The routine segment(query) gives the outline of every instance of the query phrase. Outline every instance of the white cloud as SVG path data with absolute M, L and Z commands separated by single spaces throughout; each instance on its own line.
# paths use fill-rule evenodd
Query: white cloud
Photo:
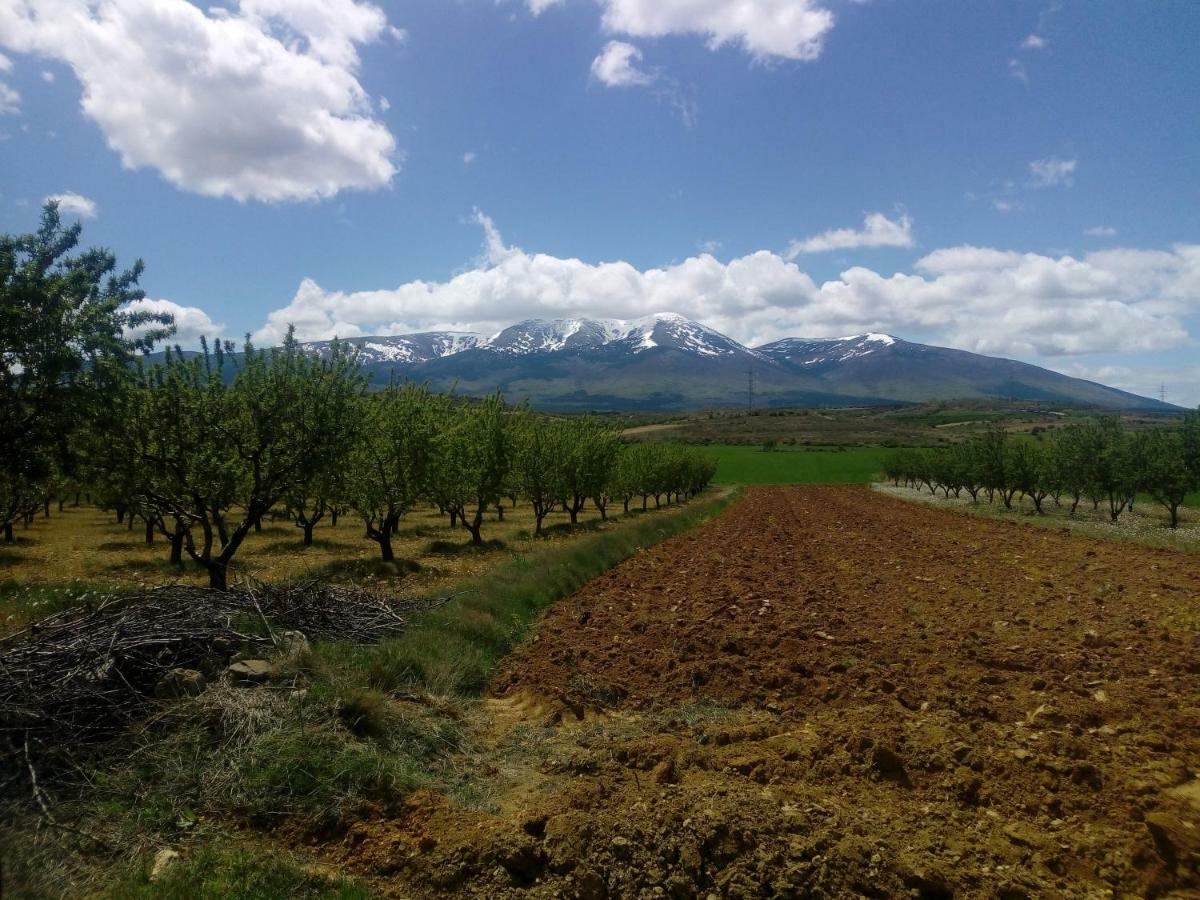
M 43 203 L 53 201 L 57 201 L 60 214 L 67 216 L 76 216 L 80 218 L 91 219 L 97 215 L 98 209 L 94 201 L 77 193 L 69 191 L 44 197 Z
M 879 211 L 865 215 L 863 229 L 858 230 L 847 228 L 833 229 L 803 240 L 792 241 L 787 252 L 787 259 L 793 259 L 802 254 L 866 247 L 911 247 L 914 243 L 911 217 L 902 214 L 895 222 Z
M 723 243 L 719 240 L 706 240 L 699 243 L 698 248 L 701 253 L 713 255 L 723 247 Z
M 1110 237 L 1118 235 L 1118 229 L 1108 226 L 1095 226 L 1085 229 L 1084 234 L 1088 236 L 1097 237 Z
M 1161 389 L 1166 388 L 1166 401 L 1181 406 L 1193 408 L 1200 406 L 1200 365 L 1156 366 L 1109 364 L 1095 365 L 1072 363 L 1063 367 L 1064 373 L 1115 387 L 1146 397 L 1159 398 Z
M 826 36 L 836 23 L 833 14 L 813 0 L 600 0 L 603 10 L 602 24 L 610 32 L 634 37 L 653 38 L 674 34 L 696 34 L 706 37 L 710 48 L 715 49 L 728 44 L 737 44 L 758 60 L 780 58 L 807 61 L 820 57 Z
M 391 109 L 391 104 L 389 99 L 385 96 L 380 96 L 378 102 L 378 104 L 381 111 L 386 112 Z
M 639 69 L 642 58 L 642 50 L 631 44 L 619 41 L 610 41 L 595 58 L 591 65 L 591 74 L 599 82 L 610 87 L 646 86 L 654 83 L 657 79 L 657 74 Z
M 785 336 L 826 336 L 873 331 L 912 335 L 978 352 L 1034 357 L 1165 349 L 1191 343 L 1185 322 L 1200 311 L 1200 245 L 1178 245 L 1165 251 L 1110 250 L 1081 257 L 1053 257 L 966 246 L 940 249 L 916 261 L 911 273 L 882 274 L 857 266 L 820 285 L 794 263 L 763 250 L 722 263 L 706 252 L 665 267 L 640 270 L 621 260 L 596 264 L 526 251 L 506 245 L 491 219 L 478 212 L 474 219 L 485 231 L 485 251 L 475 268 L 442 282 L 411 281 L 394 288 L 350 293 L 328 290 L 305 278 L 289 304 L 270 313 L 255 340 L 268 343 L 280 340 L 292 322 L 302 340 L 449 329 L 491 332 L 524 318 L 590 316 L 630 318 L 668 309 L 703 322 L 746 343 L 755 344 Z
M 993 198 L 992 203 L 993 207 L 998 211 L 1003 212 L 1010 212 L 1022 209 L 1022 204 L 1018 201 L 1001 198 Z
M 1028 73 L 1022 61 L 1016 58 L 1010 58 L 1008 61 L 1008 70 L 1010 75 L 1027 84 L 1029 83 L 1029 78 Z
M 473 151 L 469 151 L 463 154 L 462 159 L 463 164 L 468 166 L 474 163 L 478 157 L 477 153 Z
M 213 7 L 206 12 L 185 0 L 0 0 L 0 45 L 70 64 L 83 87 L 82 107 L 128 168 L 153 167 L 178 188 L 206 195 L 270 201 L 286 201 L 329 197 L 346 188 L 373 189 L 388 185 L 396 170 L 394 137 L 372 115 L 370 99 L 357 78 L 359 45 L 377 40 L 389 26 L 380 8 L 359 0 L 241 0 L 232 8 Z
M 1038 50 L 1045 49 L 1048 44 L 1047 40 L 1042 36 L 1036 33 L 1032 33 L 1024 39 L 1020 45 L 1022 49 L 1031 50 Z
M 14 89 L 0 81 L 0 115 L 15 114 L 20 111 L 20 94 Z
M 20 96 L 18 92 L 7 84 L 0 82 L 0 115 L 15 114 L 20 111 Z M 0 73 L 9 73 L 12 69 L 12 61 L 6 56 L 0 53 Z
M 1029 165 L 1031 176 L 1030 186 L 1037 188 L 1059 186 L 1071 187 L 1077 166 L 1077 159 L 1062 159 L 1050 157 L 1045 159 L 1032 161 Z
M 562 4 L 564 0 L 526 0 L 526 4 L 531 13 L 536 17 L 548 9 Z
M 173 315 L 176 328 L 175 334 L 167 341 L 172 345 L 177 344 L 185 348 L 198 347 L 201 336 L 206 338 L 211 342 L 223 335 L 224 325 L 215 323 L 204 310 L 197 307 L 184 306 L 168 300 L 147 298 L 127 304 L 122 310 L 158 313 L 167 313 Z M 135 335 L 148 329 L 132 329 L 130 334 Z M 154 325 L 147 328 L 155 328 L 160 326 Z

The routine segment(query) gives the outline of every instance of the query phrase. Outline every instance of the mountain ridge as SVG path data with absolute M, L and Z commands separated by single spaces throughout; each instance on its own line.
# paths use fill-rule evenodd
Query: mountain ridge
M 403 335 L 355 337 L 342 342 L 356 348 L 367 372 L 428 382 L 435 387 L 476 395 L 501 390 L 512 400 L 550 409 L 665 410 L 738 405 L 746 401 L 751 371 L 760 405 L 872 405 L 958 399 L 1038 400 L 1113 409 L 1173 411 L 1172 405 L 1019 361 L 908 341 L 889 334 L 871 332 L 837 338 L 784 338 L 751 348 L 714 329 L 675 313 L 662 312 L 631 320 L 586 318 L 526 319 L 490 335 L 471 332 L 427 332 Z M 310 353 L 328 352 L 329 340 L 303 344 Z

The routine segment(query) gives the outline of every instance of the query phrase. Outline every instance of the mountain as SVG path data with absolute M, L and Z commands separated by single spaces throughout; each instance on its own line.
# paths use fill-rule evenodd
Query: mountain
M 350 339 L 377 384 L 395 377 L 428 382 L 435 388 L 475 395 L 501 390 L 511 402 L 527 400 L 542 408 L 568 410 L 661 410 L 727 406 L 745 404 L 752 371 L 756 403 L 765 406 L 874 405 L 968 398 L 1033 400 L 1116 409 L 1174 409 L 1164 403 L 1024 363 L 906 341 L 886 334 L 869 333 L 834 339 L 785 338 L 753 349 L 699 323 L 672 313 L 660 313 L 635 320 L 583 319 L 524 320 L 493 335 L 457 332 L 440 332 Z M 328 350 L 328 341 L 304 345 L 317 354 Z

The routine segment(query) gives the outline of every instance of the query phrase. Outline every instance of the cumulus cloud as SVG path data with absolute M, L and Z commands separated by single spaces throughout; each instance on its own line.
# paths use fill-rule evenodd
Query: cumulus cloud
M 591 65 L 591 74 L 599 82 L 610 87 L 646 86 L 655 83 L 657 74 L 638 68 L 643 58 L 641 50 L 632 44 L 620 41 L 610 41 L 595 58 Z
M 674 34 L 694 34 L 706 37 L 710 49 L 732 44 L 740 46 L 759 61 L 780 58 L 805 61 L 815 60 L 822 52 L 825 38 L 836 23 L 833 14 L 813 0 L 600 0 L 603 7 L 602 23 L 609 32 L 636 37 L 654 38 Z
M 193 348 L 199 345 L 201 336 L 207 338 L 210 342 L 222 336 L 224 329 L 224 325 L 214 322 L 205 311 L 197 307 L 184 306 L 168 300 L 146 298 L 129 303 L 123 308 L 127 311 L 134 311 L 171 314 L 174 318 L 175 334 L 168 340 L 171 345 L 177 344 L 185 348 Z M 135 335 L 146 329 L 132 329 L 131 334 Z
M 1020 45 L 1022 49 L 1031 50 L 1038 50 L 1045 49 L 1048 44 L 1047 40 L 1043 37 L 1035 33 L 1032 33 L 1024 39 Z
M 898 220 L 891 220 L 884 213 L 874 212 L 866 215 L 862 229 L 843 228 L 830 230 L 803 240 L 792 241 L 787 252 L 787 259 L 793 259 L 804 253 L 814 253 L 835 250 L 868 247 L 911 247 L 914 243 L 911 217 L 902 214 Z
M 887 275 L 859 266 L 819 285 L 792 261 L 763 250 L 722 263 L 706 252 L 665 267 L 640 270 L 624 261 L 593 263 L 525 251 L 506 244 L 492 220 L 477 212 L 485 237 L 483 254 L 474 268 L 442 282 L 413 281 L 388 289 L 352 292 L 328 290 L 309 278 L 304 280 L 289 304 L 270 313 L 255 340 L 279 342 L 292 322 L 303 340 L 440 330 L 495 331 L 523 318 L 590 316 L 631 318 L 666 309 L 694 318 L 751 345 L 787 336 L 831 336 L 875 330 L 916 336 L 983 353 L 1046 357 L 1107 351 L 1153 350 L 1187 345 L 1191 340 L 1184 322 L 1200 310 L 1200 245 L 1180 245 L 1162 251 L 1109 250 L 1075 259 L 967 246 L 939 249 L 916 261 L 912 272 Z
M 1077 166 L 1077 159 L 1062 159 L 1052 157 L 1034 161 L 1029 164 L 1031 176 L 1030 186 L 1037 188 L 1060 186 L 1069 187 L 1073 184 L 1073 179 Z
M 358 0 L 240 0 L 231 8 L 213 7 L 206 11 L 185 0 L 0 0 L 0 46 L 68 64 L 83 86 L 82 109 L 98 125 L 127 168 L 153 167 L 178 188 L 206 195 L 270 201 L 289 201 L 329 197 L 345 189 L 373 189 L 388 185 L 396 171 L 396 141 L 384 125 L 372 117 L 371 100 L 358 80 L 358 46 L 379 39 L 388 29 L 385 15 L 376 5 Z
M 43 202 L 57 202 L 60 214 L 67 216 L 75 216 L 86 219 L 94 218 L 97 214 L 98 210 L 96 203 L 92 200 L 75 192 L 65 192 L 47 196 Z
M 1088 236 L 1097 237 L 1110 237 L 1118 235 L 1118 229 L 1108 226 L 1095 226 L 1085 229 L 1084 234 Z
M 548 9 L 562 4 L 564 0 L 526 0 L 526 4 L 531 13 L 536 17 Z

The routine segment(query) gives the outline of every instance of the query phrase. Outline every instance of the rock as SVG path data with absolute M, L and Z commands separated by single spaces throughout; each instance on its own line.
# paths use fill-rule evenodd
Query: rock
M 1103 647 L 1106 643 L 1099 633 L 1094 630 L 1087 630 L 1083 637 L 1083 646 L 1093 649 Z
M 234 684 L 241 685 L 252 685 L 266 683 L 276 674 L 276 668 L 272 663 L 263 659 L 247 659 L 233 663 L 226 668 L 226 673 Z
M 1168 866 L 1173 867 L 1177 865 L 1191 866 L 1200 863 L 1200 830 L 1169 813 L 1159 811 L 1146 814 L 1145 825 L 1154 843 L 1157 853 Z
M 651 780 L 657 785 L 675 784 L 677 780 L 677 776 L 675 762 L 673 758 L 667 758 L 654 767 L 651 773 Z
M 193 669 L 173 668 L 166 673 L 157 683 L 154 688 L 154 695 L 161 699 L 174 699 L 199 695 L 206 688 L 206 682 L 202 673 Z
M 149 876 L 149 881 L 153 883 L 158 882 L 169 876 L 171 872 L 181 861 L 182 857 L 176 850 L 165 848 L 158 851 L 154 859 Z
M 310 651 L 311 647 L 307 638 L 302 632 L 295 630 L 280 631 L 275 637 L 275 643 L 280 652 L 289 660 L 293 661 Z
M 1194 807 L 1200 810 L 1200 777 L 1192 780 L 1171 789 L 1167 793 L 1171 796 L 1182 800 L 1190 804 Z
M 881 746 L 875 748 L 872 754 L 871 761 L 872 768 L 883 778 L 908 787 L 911 783 L 901 757 L 892 749 Z

